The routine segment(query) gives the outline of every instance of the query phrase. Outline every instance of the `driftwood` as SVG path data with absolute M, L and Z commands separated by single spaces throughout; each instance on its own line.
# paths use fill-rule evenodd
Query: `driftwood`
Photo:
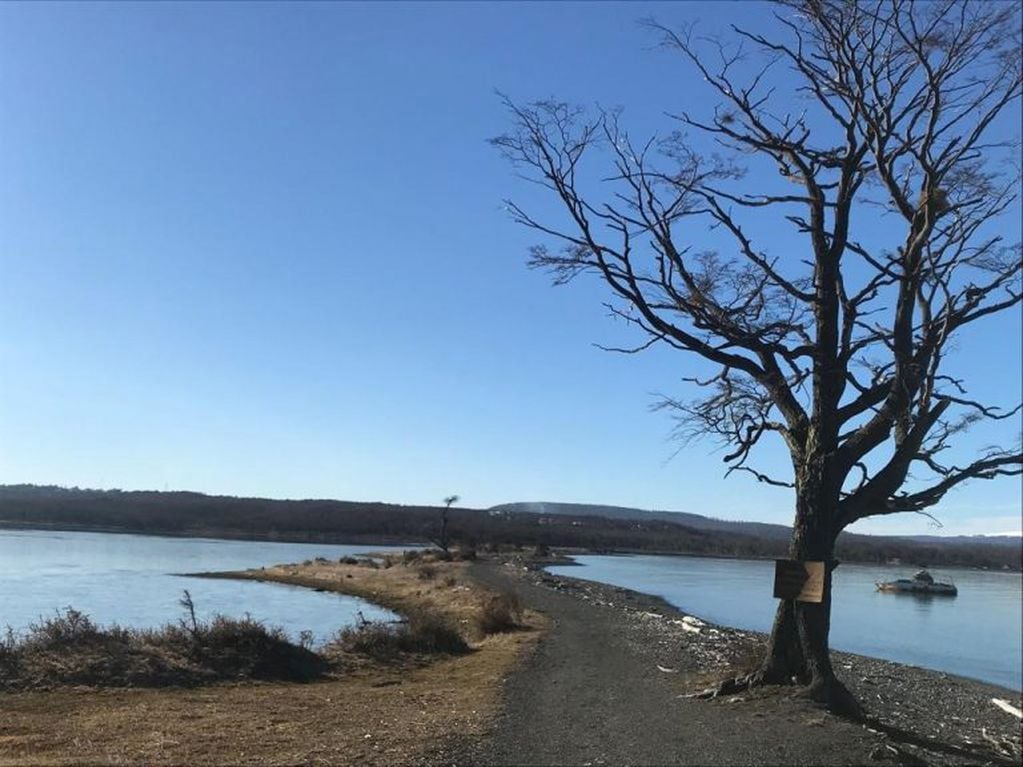
M 1013 706 L 1006 701 L 1005 700 L 992 698 L 992 703 L 1003 710 L 1019 718 L 1023 718 L 1023 711 Z
M 996 752 L 1004 756 L 1018 759 L 1020 756 L 1020 745 L 1009 738 L 1000 738 L 990 735 L 985 728 L 981 728 L 981 735 L 984 740 L 993 747 Z

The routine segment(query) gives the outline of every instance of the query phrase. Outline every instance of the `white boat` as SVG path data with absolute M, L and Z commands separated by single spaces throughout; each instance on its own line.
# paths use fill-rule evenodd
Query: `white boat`
M 912 579 L 903 578 L 892 581 L 876 583 L 877 589 L 884 592 L 905 593 L 924 595 L 957 596 L 957 588 L 952 582 L 936 582 L 926 569 L 922 569 L 915 574 Z

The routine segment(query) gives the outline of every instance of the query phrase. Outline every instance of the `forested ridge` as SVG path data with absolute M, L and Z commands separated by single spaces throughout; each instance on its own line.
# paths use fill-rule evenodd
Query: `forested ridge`
M 190 492 L 96 490 L 28 485 L 0 485 L 0 526 L 259 539 L 304 542 L 427 542 L 436 536 L 442 507 L 328 500 L 283 500 L 208 495 Z M 757 558 L 786 557 L 787 540 L 716 530 L 706 530 L 653 517 L 649 520 L 454 508 L 450 512 L 451 535 L 457 544 L 578 547 L 598 551 L 643 551 Z M 897 558 L 905 565 L 980 567 L 1021 570 L 1021 546 L 993 546 L 980 543 L 921 543 L 893 537 L 869 536 L 844 533 L 839 539 L 838 558 L 848 561 L 885 563 Z

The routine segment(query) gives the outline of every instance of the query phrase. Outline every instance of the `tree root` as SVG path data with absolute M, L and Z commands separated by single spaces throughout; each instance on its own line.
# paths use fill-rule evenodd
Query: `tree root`
M 841 681 L 834 677 L 816 679 L 805 688 L 805 694 L 812 702 L 834 714 L 860 723 L 865 720 L 865 713 L 858 702 Z M 735 695 L 757 687 L 792 685 L 799 684 L 795 677 L 788 680 L 770 679 L 760 671 L 749 674 L 724 680 L 716 686 L 691 696 L 698 699 L 713 699 Z
M 720 697 L 725 697 L 741 693 L 746 691 L 761 684 L 754 679 L 759 675 L 753 672 L 746 675 L 727 679 L 718 684 L 717 686 L 706 689 L 689 697 L 693 697 L 699 699 L 714 699 Z
M 815 679 L 806 690 L 807 695 L 814 703 L 839 716 L 858 722 L 863 722 L 866 717 L 865 712 L 857 700 L 843 683 L 834 676 Z

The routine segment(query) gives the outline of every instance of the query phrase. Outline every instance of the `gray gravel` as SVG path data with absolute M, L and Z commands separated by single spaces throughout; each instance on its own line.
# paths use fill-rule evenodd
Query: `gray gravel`
M 793 688 L 765 688 L 738 696 L 707 701 L 685 697 L 753 660 L 762 635 L 716 626 L 685 615 L 662 600 L 615 587 L 551 575 L 523 563 L 482 563 L 475 565 L 470 575 L 491 588 L 515 590 L 527 606 L 546 614 L 552 626 L 522 667 L 505 682 L 503 710 L 487 738 L 471 740 L 454 735 L 448 748 L 435 756 L 435 762 L 504 765 L 678 764 L 683 765 L 1020 764 L 1020 721 L 990 704 L 993 696 L 1020 706 L 1019 693 L 953 676 L 844 653 L 835 653 L 836 669 L 875 719 L 866 725 L 849 722 L 817 709 Z

